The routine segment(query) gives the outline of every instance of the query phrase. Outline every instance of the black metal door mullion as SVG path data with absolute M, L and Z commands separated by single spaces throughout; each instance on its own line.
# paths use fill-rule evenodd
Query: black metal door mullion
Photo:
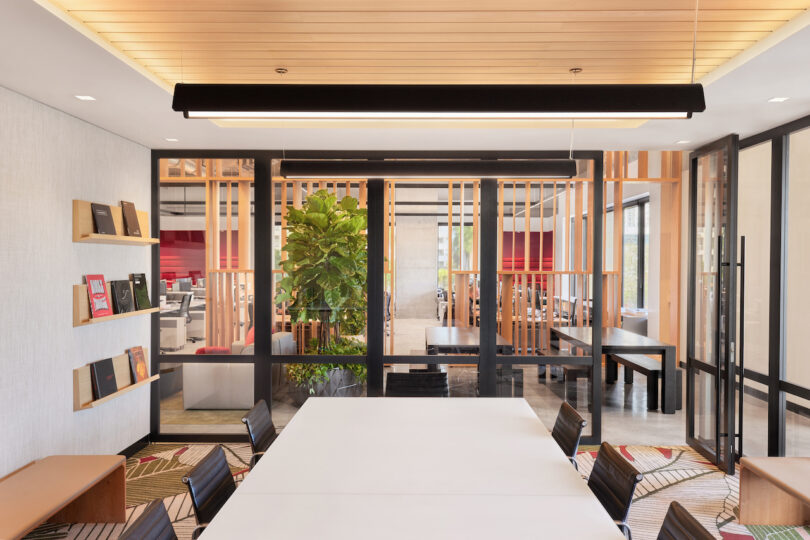
M 367 184 L 367 208 L 368 212 L 367 247 L 367 368 L 367 395 L 371 397 L 382 396 L 384 392 L 383 387 L 383 364 L 385 323 L 384 298 L 384 244 L 386 223 L 384 197 L 385 183 L 384 179 L 368 179 Z

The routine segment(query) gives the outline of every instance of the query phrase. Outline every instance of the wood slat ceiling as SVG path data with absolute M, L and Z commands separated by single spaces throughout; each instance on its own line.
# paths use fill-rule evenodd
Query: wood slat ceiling
M 55 4 L 120 51 L 168 83 L 250 83 L 273 82 L 306 83 L 570 83 L 569 67 L 584 68 L 575 81 L 585 83 L 677 83 L 690 82 L 694 0 L 145 0 L 54 0 Z M 810 0 L 700 0 L 696 73 L 698 79 L 810 7 Z M 280 66 L 289 70 L 283 76 L 274 71 Z

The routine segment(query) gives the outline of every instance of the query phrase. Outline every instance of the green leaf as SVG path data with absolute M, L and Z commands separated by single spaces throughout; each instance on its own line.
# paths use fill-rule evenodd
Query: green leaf
M 318 212 L 311 213 L 307 213 L 305 217 L 306 223 L 313 225 L 321 229 L 325 229 L 329 226 L 329 221 L 327 217 L 324 213 Z
M 344 210 L 349 211 L 354 211 L 358 205 L 358 201 L 352 197 L 347 196 L 342 199 L 340 203 L 340 207 Z

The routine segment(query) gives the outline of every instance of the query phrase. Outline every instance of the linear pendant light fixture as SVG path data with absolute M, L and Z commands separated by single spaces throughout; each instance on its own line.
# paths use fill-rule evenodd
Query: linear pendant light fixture
M 389 179 L 418 178 L 423 179 L 438 178 L 442 179 L 455 178 L 498 178 L 503 179 L 532 178 L 571 178 L 577 174 L 576 160 L 570 159 L 483 160 L 377 160 L 373 161 L 361 160 L 291 160 L 283 159 L 280 165 L 280 175 L 285 178 L 298 179 L 384 178 Z
M 559 85 L 386 85 L 282 84 L 193 84 L 177 83 L 174 89 L 173 110 L 184 112 L 185 118 L 286 120 L 349 119 L 406 120 L 411 119 L 494 119 L 681 119 L 690 118 L 693 113 L 705 111 L 704 88 L 699 84 L 593 84 Z

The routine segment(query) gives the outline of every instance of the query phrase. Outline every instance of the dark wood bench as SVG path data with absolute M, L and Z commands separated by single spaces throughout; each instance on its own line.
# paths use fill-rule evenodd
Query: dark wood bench
M 645 375 L 647 379 L 647 396 L 648 410 L 657 410 L 659 406 L 659 380 L 661 376 L 662 368 L 661 361 L 643 354 L 608 354 L 606 361 L 606 384 L 616 383 L 617 375 L 617 364 L 622 364 L 624 368 L 624 384 L 633 384 L 634 372 L 637 371 Z M 676 410 L 682 409 L 683 372 L 676 369 Z

